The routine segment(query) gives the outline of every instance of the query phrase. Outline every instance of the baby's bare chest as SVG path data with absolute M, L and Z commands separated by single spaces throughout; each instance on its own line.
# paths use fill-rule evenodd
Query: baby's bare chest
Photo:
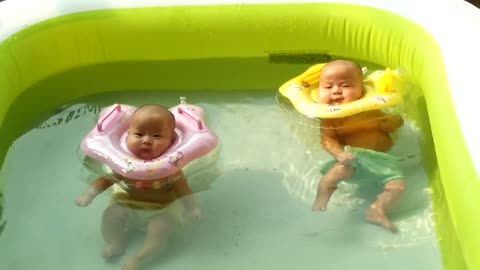
M 379 126 L 380 120 L 378 116 L 371 114 L 363 114 L 361 115 L 356 115 L 349 117 L 338 119 L 333 120 L 334 127 L 335 129 L 335 133 L 339 136 L 349 136 L 357 134 L 361 137 L 361 134 L 375 133 L 380 132 Z

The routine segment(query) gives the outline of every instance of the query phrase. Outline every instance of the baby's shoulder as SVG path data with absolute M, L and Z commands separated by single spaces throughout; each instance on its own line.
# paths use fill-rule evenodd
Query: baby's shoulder
M 381 110 L 375 109 L 377 110 L 373 110 L 365 111 L 364 113 L 366 118 L 367 117 L 374 117 L 383 116 L 387 114 Z
M 355 120 L 355 121 L 362 120 L 374 121 L 375 120 L 380 120 L 386 116 L 387 116 L 387 114 L 381 110 L 368 110 L 370 111 L 365 111 L 358 114 L 354 115 L 349 119 L 350 121 Z

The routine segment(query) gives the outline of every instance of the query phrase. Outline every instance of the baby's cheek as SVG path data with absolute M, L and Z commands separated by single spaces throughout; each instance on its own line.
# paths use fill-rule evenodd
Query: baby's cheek
M 164 152 L 169 149 L 170 144 L 168 142 L 162 141 L 163 142 L 158 142 L 155 146 L 156 150 L 160 152 Z
M 330 97 L 324 93 L 322 94 L 323 93 L 319 93 L 319 102 L 322 103 L 329 103 L 330 101 Z
M 138 146 L 136 145 L 138 145 L 135 140 L 128 140 L 127 138 L 127 142 L 126 145 L 129 150 L 134 153 L 137 153 L 138 151 Z

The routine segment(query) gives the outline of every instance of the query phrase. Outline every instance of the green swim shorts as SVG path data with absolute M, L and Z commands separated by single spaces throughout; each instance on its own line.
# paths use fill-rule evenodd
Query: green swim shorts
M 399 165 L 399 158 L 389 154 L 372 150 L 346 146 L 345 151 L 352 153 L 357 157 L 350 163 L 355 170 L 355 174 L 347 181 L 354 183 L 369 181 L 372 181 L 378 184 L 382 185 L 391 180 L 398 179 L 403 179 L 404 177 Z M 337 161 L 335 160 L 331 160 L 321 167 L 320 171 L 324 176 Z

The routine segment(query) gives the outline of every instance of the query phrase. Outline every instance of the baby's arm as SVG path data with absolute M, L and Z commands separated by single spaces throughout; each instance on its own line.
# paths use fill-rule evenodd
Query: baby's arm
M 387 133 L 391 133 L 403 125 L 404 122 L 402 117 L 398 114 L 394 115 L 390 114 L 383 114 L 379 124 L 379 129 L 384 132 Z
M 200 211 L 197 203 L 193 195 L 193 193 L 182 171 L 180 171 L 174 178 L 173 185 L 173 189 L 177 198 L 179 198 L 184 206 L 186 213 L 188 217 L 196 219 L 200 217 Z
M 335 127 L 333 124 L 332 120 L 327 119 L 323 119 L 321 122 L 320 138 L 322 147 L 334 157 L 338 162 L 343 163 L 347 163 L 356 158 L 352 153 L 346 152 L 344 150 L 344 146 L 340 143 L 335 131 Z
M 90 184 L 86 191 L 83 192 L 75 201 L 75 203 L 79 206 L 86 206 L 90 204 L 91 202 L 96 196 L 104 191 L 114 184 L 113 183 L 111 179 L 110 180 L 108 176 L 102 176 L 98 178 L 95 181 Z

